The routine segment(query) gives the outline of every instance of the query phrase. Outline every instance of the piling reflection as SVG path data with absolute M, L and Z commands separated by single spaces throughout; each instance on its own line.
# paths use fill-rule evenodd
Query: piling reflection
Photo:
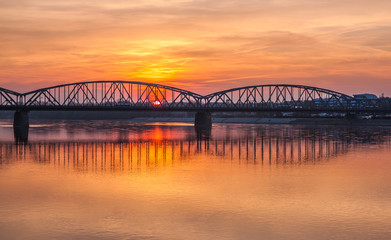
M 337 129 L 333 128 L 296 128 L 292 127 L 276 128 L 245 128 L 237 132 L 231 132 L 230 127 L 226 126 L 221 129 L 220 133 L 212 138 L 199 136 L 199 134 L 191 134 L 179 139 L 165 139 L 166 132 L 162 131 L 159 135 L 149 139 L 112 141 L 77 141 L 49 142 L 38 141 L 22 145 L 16 145 L 12 143 L 0 143 L 0 163 L 5 164 L 14 161 L 28 160 L 60 167 L 74 169 L 78 171 L 93 172 L 129 172 L 171 166 L 175 164 L 203 159 L 209 159 L 221 161 L 230 161 L 237 164 L 268 165 L 297 165 L 327 161 L 339 155 L 344 154 L 357 148 L 378 144 L 390 146 L 390 131 L 386 129 L 360 128 Z

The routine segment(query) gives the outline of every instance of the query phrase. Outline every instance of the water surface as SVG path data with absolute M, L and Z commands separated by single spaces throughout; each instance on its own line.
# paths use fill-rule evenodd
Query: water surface
M 210 136 L 197 137 L 193 125 L 184 123 L 167 123 L 139 124 L 122 121 L 48 121 L 32 122 L 27 144 L 14 144 L 11 121 L 1 121 L 0 129 L 0 239 L 391 239 L 391 166 L 390 151 L 391 128 L 381 127 L 320 126 L 316 127 L 281 125 L 214 124 Z

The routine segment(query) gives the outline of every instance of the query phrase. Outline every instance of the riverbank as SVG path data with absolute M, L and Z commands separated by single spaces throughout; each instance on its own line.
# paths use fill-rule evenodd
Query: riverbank
M 141 123 L 164 122 L 170 123 L 175 122 L 194 123 L 195 113 L 189 112 L 187 113 L 177 112 L 112 112 L 108 111 L 104 112 L 57 111 L 50 112 L 39 111 L 33 111 L 29 113 L 29 121 L 40 120 L 111 120 L 128 121 Z M 279 117 L 256 116 L 245 113 L 241 115 L 237 113 L 228 116 L 212 114 L 212 122 L 215 123 L 262 124 L 290 124 L 313 125 L 341 125 L 376 126 L 391 126 L 391 119 L 355 119 L 337 118 L 315 117 L 311 118 L 301 117 Z M 8 119 L 13 120 L 14 116 L 14 111 L 0 111 L 0 119 Z
M 357 119 L 317 118 L 227 118 L 213 117 L 212 120 L 213 123 L 223 123 L 254 124 L 289 124 L 312 125 L 353 125 L 357 126 L 361 125 L 366 126 L 391 126 L 391 119 Z M 190 118 L 160 117 L 136 117 L 136 118 L 128 119 L 133 122 L 179 122 L 194 123 L 194 118 Z

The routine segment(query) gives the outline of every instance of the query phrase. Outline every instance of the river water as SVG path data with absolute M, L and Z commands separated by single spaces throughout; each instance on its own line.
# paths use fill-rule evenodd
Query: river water
M 15 145 L 11 121 L 1 121 L 0 129 L 0 239 L 199 239 L 391 239 L 391 127 L 317 126 L 226 124 L 214 124 L 210 135 L 206 134 L 197 137 L 193 125 L 186 123 L 131 123 L 124 121 L 31 121 L 28 143 Z

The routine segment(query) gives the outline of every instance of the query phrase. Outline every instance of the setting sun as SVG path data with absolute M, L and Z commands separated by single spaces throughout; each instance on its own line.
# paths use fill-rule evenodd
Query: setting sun
M 161 104 L 161 102 L 157 100 L 155 101 L 154 101 L 151 103 L 155 106 L 160 106 Z

